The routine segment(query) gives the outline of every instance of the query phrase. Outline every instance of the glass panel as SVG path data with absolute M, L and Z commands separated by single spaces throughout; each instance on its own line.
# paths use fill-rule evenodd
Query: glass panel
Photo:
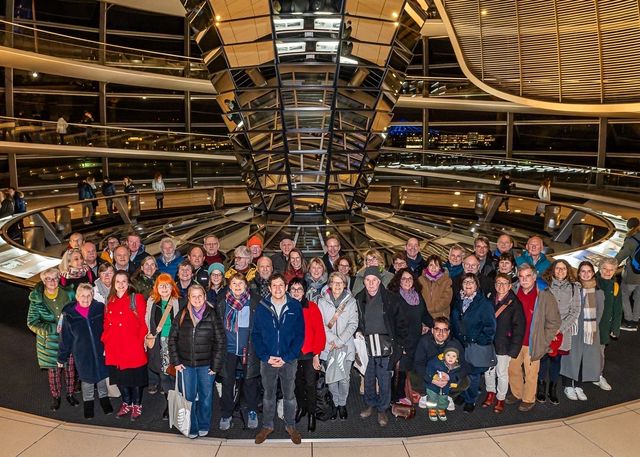
M 559 151 L 597 151 L 598 145 L 598 123 L 586 125 L 574 125 L 570 124 L 560 125 L 514 125 L 514 150 Z
M 167 123 L 184 124 L 184 100 L 176 99 L 154 98 L 152 95 L 139 97 L 119 97 L 107 96 L 107 121 L 110 123 L 131 123 L 142 124 Z
M 637 153 L 640 140 L 640 123 L 622 123 L 620 124 L 609 124 L 607 134 L 607 151 L 612 152 L 616 152 Z M 638 169 L 637 160 L 632 169 Z
M 450 126 L 445 126 L 436 128 L 430 128 L 429 133 L 428 144 L 430 149 L 451 150 L 459 150 L 463 149 L 472 150 L 499 150 L 505 148 L 506 127 L 502 126 L 464 126 L 460 127 Z

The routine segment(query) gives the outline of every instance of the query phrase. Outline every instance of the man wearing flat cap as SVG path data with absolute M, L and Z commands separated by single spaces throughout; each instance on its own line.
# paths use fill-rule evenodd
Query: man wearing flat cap
M 364 272 L 364 282 L 365 288 L 356 297 L 358 309 L 358 322 L 357 337 L 364 338 L 367 348 L 369 359 L 364 378 L 364 399 L 367 406 L 360 414 L 361 419 L 369 418 L 376 410 L 378 423 L 381 427 L 385 427 L 388 423 L 387 411 L 390 407 L 391 395 L 391 377 L 393 369 L 403 353 L 403 345 L 407 332 L 407 325 L 399 307 L 400 297 L 384 288 L 381 282 L 381 273 L 377 267 L 367 267 Z

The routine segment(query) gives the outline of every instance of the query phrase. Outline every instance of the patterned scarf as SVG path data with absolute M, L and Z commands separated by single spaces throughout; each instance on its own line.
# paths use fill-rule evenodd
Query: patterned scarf
M 231 308 L 225 317 L 225 324 L 226 330 L 231 331 L 238 332 L 239 328 L 238 321 L 238 314 L 250 301 L 250 292 L 246 289 L 240 296 L 239 298 L 236 298 L 231 291 L 227 291 L 225 295 L 225 303 Z
M 62 273 L 62 277 L 63 276 L 68 279 L 77 279 L 86 276 L 89 268 L 85 264 L 81 267 L 77 268 L 73 267 L 69 267 L 67 271 Z
M 432 275 L 429 271 L 427 267 L 423 270 L 423 274 L 428 280 L 435 281 L 439 280 L 444 274 L 444 270 L 442 268 L 436 275 Z
M 594 338 L 598 329 L 597 325 L 596 296 L 596 280 L 594 279 L 587 281 L 581 281 L 582 286 L 583 310 L 584 343 L 590 345 L 594 344 Z
M 417 306 L 419 303 L 419 295 L 415 289 L 416 288 L 412 288 L 408 290 L 404 289 L 401 287 L 399 290 L 400 294 L 409 305 L 413 306 Z
M 464 291 L 460 291 L 460 295 L 462 302 L 462 310 L 463 314 L 468 308 L 478 292 L 474 292 L 472 296 L 465 296 Z

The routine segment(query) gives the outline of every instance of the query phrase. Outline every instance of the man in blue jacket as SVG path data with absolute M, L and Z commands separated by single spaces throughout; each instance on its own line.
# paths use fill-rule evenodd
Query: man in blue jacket
M 551 263 L 543 253 L 544 247 L 543 239 L 538 236 L 531 236 L 527 242 L 526 248 L 519 257 L 516 258 L 517 266 L 527 263 L 535 267 L 538 276 L 542 276 L 545 271 L 550 267 Z
M 256 445 L 264 442 L 274 429 L 274 418 L 276 411 L 276 401 L 277 381 L 280 379 L 284 402 L 284 418 L 286 430 L 294 444 L 301 444 L 301 437 L 295 426 L 296 401 L 294 392 L 297 367 L 297 359 L 303 344 L 304 336 L 304 324 L 301 303 L 286 294 L 286 283 L 282 274 L 276 273 L 269 278 L 269 295 L 260 301 L 256 311 L 252 337 L 255 352 L 260 361 L 260 369 L 264 391 L 263 402 L 263 427 L 255 438 Z

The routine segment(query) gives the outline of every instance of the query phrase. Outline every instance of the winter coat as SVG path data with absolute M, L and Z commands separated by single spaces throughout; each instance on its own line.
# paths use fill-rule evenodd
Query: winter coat
M 318 307 L 321 314 L 323 325 L 323 331 L 326 336 L 326 342 L 320 355 L 321 360 L 327 360 L 329 356 L 329 350 L 331 343 L 335 343 L 339 347 L 345 346 L 347 350 L 347 361 L 355 361 L 355 353 L 354 336 L 358 326 L 358 309 L 355 298 L 348 291 L 339 304 L 345 303 L 344 311 L 340 315 L 330 330 L 327 325 L 334 315 L 337 309 L 333 302 L 330 289 L 326 289 L 321 295 L 318 302 Z
M 402 344 L 405 352 L 400 360 L 399 370 L 404 371 L 412 370 L 416 346 L 422 334 L 422 326 L 433 327 L 433 320 L 421 295 L 419 295 L 419 304 L 414 306 L 410 305 L 400 294 L 400 309 L 407 327 L 407 332 L 405 340 Z
M 252 341 L 251 335 L 254 323 L 256 311 L 262 297 L 256 293 L 251 293 L 249 308 L 250 315 L 249 320 L 248 334 L 249 336 L 246 348 L 246 364 L 245 375 L 247 379 L 255 378 L 260 375 L 260 367 L 259 360 L 256 355 L 255 348 Z M 221 289 L 216 305 L 217 313 L 222 323 L 227 339 L 226 348 L 226 352 L 232 352 L 236 354 L 243 354 L 243 348 L 237 346 L 237 333 L 224 329 L 224 323 L 228 309 L 226 303 L 226 293 L 229 289 L 226 287 Z M 221 372 L 219 373 L 221 377 L 227 376 L 226 369 L 226 364 L 224 364 Z M 229 351 L 229 347 L 234 347 L 235 351 Z
M 271 302 L 271 296 L 262 299 L 257 308 L 251 336 L 258 358 L 265 363 L 273 356 L 282 358 L 286 362 L 297 360 L 304 341 L 304 321 L 301 303 L 286 294 L 286 302 L 279 316 Z
M 195 327 L 191 318 L 188 305 L 182 308 L 173 320 L 169 338 L 169 359 L 172 364 L 194 367 L 208 366 L 211 371 L 217 374 L 222 370 L 226 356 L 226 335 L 221 321 L 214 307 L 210 304 L 205 302 L 205 308 L 202 318 Z
M 640 245 L 640 232 L 637 232 L 630 237 L 628 235 L 625 239 L 622 247 L 615 257 L 619 264 L 620 263 L 625 260 L 624 268 L 622 274 L 622 283 L 637 285 L 640 284 L 640 273 L 638 274 L 634 273 L 631 267 L 631 261 L 635 252 Z
M 74 292 L 63 287 L 58 287 L 58 295 L 56 299 L 60 304 L 60 312 L 56 314 L 44 300 L 44 285 L 40 282 L 35 287 L 29 295 L 29 300 L 30 304 L 27 316 L 27 325 L 30 330 L 36 334 L 36 348 L 39 367 L 45 369 L 57 367 L 57 358 L 59 347 L 59 335 L 57 329 L 57 324 L 62 310 L 66 304 L 74 301 Z
M 472 343 L 476 343 L 480 345 L 488 345 L 493 343 L 496 331 L 496 320 L 491 302 L 478 291 L 466 311 L 462 312 L 462 300 L 459 294 L 452 309 L 451 320 L 451 330 L 454 336 L 466 347 Z
M 139 294 L 134 294 L 136 312 L 134 313 L 131 307 L 131 294 L 126 294 L 121 297 L 113 296 L 108 302 L 105 308 L 104 328 L 102 339 L 105 349 L 105 361 L 108 366 L 114 366 L 121 370 L 140 367 L 147 364 L 147 355 L 144 348 L 145 335 L 149 332 L 145 321 L 146 311 L 146 302 L 143 296 Z
M 85 181 L 84 181 L 78 185 L 78 194 L 79 200 L 92 199 L 97 197 L 93 188 L 90 184 Z
M 130 257 L 130 263 L 133 267 L 133 271 L 135 271 L 139 269 L 144 259 L 150 255 L 150 254 L 146 252 L 144 246 L 141 245 L 137 252 L 136 250 L 135 257 L 133 252 Z
M 503 304 L 508 304 L 496 319 L 496 332 L 494 342 L 496 353 L 498 355 L 508 355 L 512 358 L 516 358 L 520 352 L 525 333 L 526 319 L 523 311 L 522 304 L 513 291 L 510 290 L 506 297 L 497 303 L 493 300 L 494 316 Z
M 280 273 L 284 273 L 287 267 L 288 260 L 282 252 L 277 252 L 270 257 L 271 261 L 272 261 L 273 271 Z
M 418 374 L 422 378 L 426 372 L 426 368 L 429 361 L 440 355 L 445 348 L 454 347 L 459 350 L 459 357 L 461 361 L 464 361 L 464 349 L 462 344 L 450 334 L 443 344 L 438 344 L 435 340 L 433 333 L 430 330 L 429 332 L 421 336 L 418 342 L 415 353 L 414 360 L 413 371 Z
M 566 355 L 561 358 L 561 367 L 560 374 L 574 380 L 580 380 L 586 382 L 593 382 L 598 381 L 602 372 L 600 337 L 598 327 L 596 325 L 596 332 L 593 339 L 593 344 L 586 344 L 584 341 L 584 305 L 587 300 L 581 287 L 581 307 L 577 323 L 577 334 L 570 337 L 571 339 L 571 351 Z M 604 291 L 596 289 L 596 321 L 599 326 L 604 310 Z M 565 334 L 565 339 L 569 336 Z
M 309 354 L 318 355 L 325 349 L 326 339 L 325 328 L 323 324 L 323 317 L 317 304 L 313 302 L 307 301 L 307 306 L 302 308 L 304 323 L 304 341 L 301 351 L 301 355 Z
M 160 335 L 158 335 L 157 328 L 163 314 L 161 303 L 161 301 L 154 302 L 153 298 L 149 297 L 147 301 L 145 320 L 150 333 L 157 336 L 153 348 L 147 348 L 148 365 L 150 369 L 157 373 L 162 373 L 162 361 Z M 179 300 L 175 298 L 170 298 L 168 304 L 171 304 L 172 308 L 171 312 L 167 319 L 171 324 L 178 313 L 180 308 Z
M 598 288 L 603 290 L 604 296 L 604 308 L 601 320 L 599 324 L 600 343 L 605 345 L 610 343 L 610 335 L 619 336 L 623 312 L 622 305 L 622 296 L 620 287 L 615 277 L 610 281 L 614 282 L 611 293 L 612 295 L 610 304 L 607 302 L 606 281 L 602 279 L 598 271 L 596 277 Z
M 560 281 L 553 279 L 549 287 L 549 291 L 554 295 L 558 304 L 558 309 L 561 319 L 561 323 L 559 332 L 563 334 L 563 339 L 559 349 L 563 351 L 571 351 L 571 340 L 569 330 L 576 323 L 581 310 L 581 286 L 577 283 L 570 283 L 568 280 Z
M 464 378 L 463 370 L 459 361 L 451 368 L 448 367 L 444 361 L 444 355 L 440 354 L 429 361 L 424 374 L 425 386 L 428 390 L 447 396 L 452 388 L 457 388 Z M 448 373 L 450 380 L 445 386 L 441 388 L 432 383 L 434 376 L 438 376 L 438 372 Z
M 364 290 L 364 274 L 365 268 L 361 268 L 356 274 L 354 278 L 353 286 L 351 289 L 354 296 L 358 295 L 362 291 Z M 395 276 L 390 272 L 385 270 L 380 273 L 382 277 L 381 282 L 382 286 L 387 287 L 393 278 Z
M 527 263 L 535 267 L 537 272 L 538 276 L 540 276 L 551 266 L 551 262 L 547 259 L 544 253 L 540 253 L 539 257 L 537 262 L 535 262 L 529 253 L 525 250 L 523 250 L 520 256 L 516 257 L 516 265 L 519 266 L 523 264 L 523 263 Z
M 116 194 L 116 190 L 115 185 L 111 182 L 103 183 L 101 186 L 101 191 L 104 196 L 112 196 Z
M 132 284 L 137 292 L 144 296 L 142 297 L 148 298 L 153 289 L 156 279 L 159 275 L 158 271 L 155 272 L 152 277 L 148 277 L 141 271 L 143 270 L 139 270 L 131 279 Z
M 561 325 L 561 319 L 556 299 L 550 291 L 546 289 L 546 286 L 539 281 L 536 285 L 538 294 L 535 302 L 529 337 L 529 341 L 523 343 L 524 345 L 528 344 L 530 357 L 532 361 L 540 360 L 549 350 L 551 342 L 556 335 Z M 518 291 L 516 290 L 516 296 Z
M 389 360 L 388 367 L 395 367 L 396 363 L 400 360 L 404 351 L 403 343 L 406 339 L 408 331 L 404 315 L 401 311 L 400 304 L 401 297 L 380 285 L 379 292 L 381 295 L 383 307 L 383 317 L 387 333 L 392 338 L 393 350 Z M 368 290 L 364 290 L 355 296 L 358 309 L 358 326 L 357 330 L 363 334 L 367 336 L 365 315 L 367 303 Z
M 62 314 L 62 324 L 58 358 L 58 362 L 65 363 L 69 360 L 70 355 L 74 356 L 75 365 L 80 380 L 87 383 L 94 384 L 106 378 L 108 374 L 104 356 L 104 348 L 101 338 L 104 326 L 104 304 L 93 300 L 89 308 L 88 318 L 83 317 L 76 309 L 77 302 L 73 302 L 64 307 Z
M 158 273 L 168 273 L 173 279 L 176 275 L 180 264 L 184 260 L 183 256 L 176 252 L 174 258 L 170 261 L 166 263 L 162 255 L 160 255 L 156 258 L 158 266 Z
M 445 269 L 444 275 L 434 281 L 422 274 L 418 280 L 422 287 L 421 294 L 426 304 L 428 311 L 432 318 L 441 317 L 441 316 L 449 318 L 450 312 L 450 308 L 453 292 L 452 285 L 452 281 Z

